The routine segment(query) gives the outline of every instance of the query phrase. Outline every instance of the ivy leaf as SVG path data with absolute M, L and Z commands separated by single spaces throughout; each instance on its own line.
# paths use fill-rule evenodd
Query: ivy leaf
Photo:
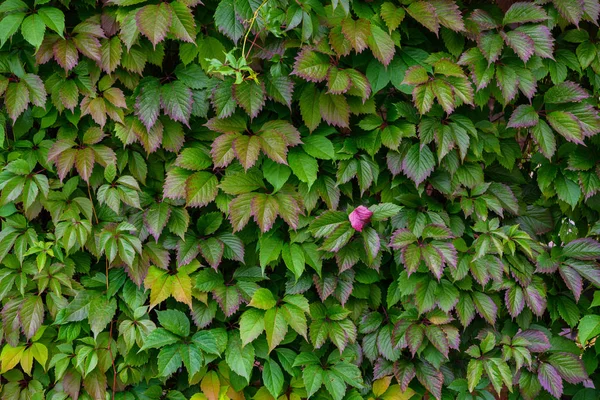
M 169 4 L 172 14 L 172 21 L 169 30 L 169 32 L 179 39 L 185 42 L 194 43 L 195 45 L 196 31 L 196 25 L 192 11 L 184 4 L 179 1 L 174 1 Z
M 35 335 L 42 324 L 44 319 L 44 305 L 41 296 L 29 296 L 22 303 L 19 314 L 20 316 L 23 332 L 28 339 L 31 339 Z M 4 361 L 3 356 L 1 361 Z
M 414 181 L 417 186 L 425 180 L 430 175 L 434 168 L 435 164 L 435 157 L 427 145 L 422 147 L 418 144 L 414 144 L 409 150 L 402 163 L 402 170 L 408 177 Z
M 63 34 L 65 26 L 65 18 L 64 14 L 60 9 L 53 7 L 43 7 L 38 10 L 38 14 L 46 26 L 63 37 Z
M 250 343 L 244 346 L 243 347 L 239 335 L 234 332 L 229 334 L 229 339 L 225 354 L 226 358 L 225 359 L 232 371 L 243 377 L 248 381 L 250 380 L 250 376 L 254 365 L 254 355 L 255 353 L 253 345 Z
M 547 363 L 540 363 L 538 370 L 538 376 L 539 382 L 544 389 L 545 389 L 556 398 L 561 398 L 563 391 L 563 384 L 562 379 L 555 368 L 551 365 Z
M 512 113 L 507 126 L 514 128 L 524 128 L 536 126 L 539 122 L 539 117 L 533 106 L 527 105 L 520 105 Z
M 301 93 L 299 101 L 300 111 L 303 120 L 308 129 L 312 132 L 318 127 L 321 122 L 320 103 L 321 92 L 312 85 L 307 85 Z
M 342 95 L 338 95 L 326 93 L 321 93 L 319 100 L 319 108 L 321 116 L 329 125 L 340 127 L 349 127 L 349 116 L 350 112 L 348 104 L 345 97 Z
M 283 389 L 284 379 L 283 372 L 280 366 L 275 361 L 270 358 L 268 358 L 264 364 L 262 377 L 265 385 L 273 397 L 277 398 Z
M 14 125 L 18 117 L 26 110 L 29 103 L 29 97 L 30 95 L 28 87 L 24 80 L 16 83 L 9 83 L 5 95 L 5 105 L 7 109 L 9 117 L 13 120 L 13 125 Z
M 242 347 L 250 343 L 256 339 L 264 330 L 264 311 L 256 309 L 250 309 L 245 311 L 240 318 L 240 335 L 242 343 Z
M 373 53 L 374 57 L 380 61 L 386 68 L 390 63 L 395 53 L 395 46 L 393 41 L 389 35 L 375 24 L 371 24 L 370 30 L 370 34 L 367 39 L 367 42 L 369 47 Z
M 544 95 L 544 102 L 548 104 L 562 104 L 572 102 L 579 102 L 582 100 L 589 98 L 589 94 L 579 85 L 573 82 L 567 82 L 563 82 L 548 89 Z
M 238 14 L 237 6 L 235 0 L 224 0 L 220 1 L 215 11 L 214 18 L 215 24 L 220 32 L 221 32 L 231 39 L 236 44 L 244 34 L 245 28 L 241 21 L 243 21 Z
M 343 35 L 350 43 L 357 53 L 361 53 L 368 45 L 368 39 L 371 32 L 371 25 L 369 20 L 363 19 L 354 20 L 351 18 L 347 18 L 342 21 L 341 27 Z
M 166 114 L 172 119 L 183 123 L 189 127 L 189 121 L 193 104 L 192 91 L 181 82 L 179 81 L 174 81 L 174 82 L 164 85 L 160 88 L 161 102 L 162 106 Z
M 233 95 L 237 102 L 246 112 L 250 117 L 252 119 L 257 116 L 262 109 L 265 103 L 265 88 L 263 83 L 258 83 L 248 80 L 246 80 L 241 83 L 233 86 Z
M 21 31 L 23 38 L 37 49 L 41 46 L 44 36 L 46 25 L 42 18 L 39 14 L 31 14 L 22 21 L 21 27 Z
M 406 9 L 409 15 L 413 18 L 418 22 L 437 35 L 439 31 L 439 20 L 437 16 L 435 7 L 431 4 L 425 1 L 417 1 L 410 4 Z
M 142 34 L 148 38 L 155 48 L 158 43 L 164 40 L 172 21 L 172 13 L 171 8 L 168 3 L 161 3 L 156 5 L 147 5 L 139 9 L 136 14 L 136 23 L 139 30 Z
M 218 180 L 214 175 L 208 172 L 204 172 L 197 172 L 191 175 L 186 182 L 186 198 L 187 206 L 192 207 L 201 207 L 207 205 L 215 199 L 218 193 Z
M 530 23 L 543 22 L 549 18 L 543 8 L 535 4 L 520 2 L 516 3 L 512 4 L 505 14 L 503 20 L 503 25 L 516 24 Z

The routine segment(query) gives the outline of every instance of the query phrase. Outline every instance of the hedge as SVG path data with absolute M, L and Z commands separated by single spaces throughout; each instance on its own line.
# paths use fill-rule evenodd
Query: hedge
M 598 0 L 477 1 L 463 0 L 4 0 L 0 2 L 0 400 L 249 400 L 558 399 L 599 399 L 600 271 L 600 45 Z

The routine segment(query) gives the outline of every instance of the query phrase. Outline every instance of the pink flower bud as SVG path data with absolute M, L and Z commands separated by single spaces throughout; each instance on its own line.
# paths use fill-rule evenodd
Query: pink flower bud
M 361 232 L 365 225 L 368 224 L 373 213 L 367 208 L 363 206 L 359 206 L 354 210 L 350 213 L 349 218 L 351 225 L 355 230 Z

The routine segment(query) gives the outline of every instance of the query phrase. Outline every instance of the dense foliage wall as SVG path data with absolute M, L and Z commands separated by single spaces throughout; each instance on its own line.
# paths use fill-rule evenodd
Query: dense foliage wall
M 598 363 L 600 326 L 600 139 L 599 0 L 542 0 L 533 2 L 448 0 L 204 0 L 4 0 L 0 2 L 0 296 L 0 399 L 5 400 L 119 400 L 332 399 L 600 399 Z

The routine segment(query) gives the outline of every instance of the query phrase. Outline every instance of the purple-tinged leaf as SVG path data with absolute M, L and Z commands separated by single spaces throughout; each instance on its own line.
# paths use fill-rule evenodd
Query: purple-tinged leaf
M 251 204 L 251 214 L 263 233 L 269 231 L 276 219 L 279 212 L 279 204 L 274 196 L 260 193 L 262 194 L 255 194 Z
M 545 292 L 545 288 L 542 283 L 536 284 L 532 283 L 525 288 L 524 293 L 526 302 L 528 306 L 537 317 L 542 316 L 546 308 L 547 301 Z
M 581 260 L 594 260 L 600 258 L 600 243 L 594 239 L 588 238 L 580 238 L 572 241 L 565 245 L 562 252 L 563 257 L 569 257 Z
M 557 398 L 561 398 L 563 391 L 563 383 L 562 379 L 555 368 L 551 365 L 547 363 L 540 363 L 538 369 L 538 380 L 542 387 L 546 390 L 552 395 Z
M 596 287 L 600 287 L 600 269 L 597 263 L 592 261 L 583 261 L 567 260 L 566 265 L 574 269 L 582 276 L 593 283 Z
M 319 108 L 321 116 L 329 125 L 340 127 L 349 127 L 349 122 L 350 110 L 346 98 L 342 95 L 336 95 L 323 92 L 319 98 Z
M 236 139 L 232 142 L 231 147 L 233 149 L 235 156 L 239 161 L 246 171 L 251 168 L 255 164 L 259 157 L 261 148 L 260 141 L 258 136 L 238 135 Z
M 154 237 L 157 243 L 162 232 L 166 226 L 170 216 L 171 212 L 170 206 L 164 202 L 158 202 L 160 203 L 155 203 L 147 209 L 144 213 L 144 222 L 147 229 L 150 234 Z
M 371 50 L 375 58 L 381 62 L 386 67 L 389 65 L 395 54 L 395 45 L 390 35 L 378 26 L 374 24 L 371 24 L 370 29 L 370 34 L 367 39 L 368 46 Z
M 473 292 L 471 296 L 476 310 L 486 321 L 492 325 L 494 325 L 496 319 L 498 308 L 496 304 L 491 297 L 481 292 Z
M 507 126 L 513 128 L 525 128 L 532 127 L 538 124 L 539 120 L 538 114 L 535 110 L 532 105 L 520 105 L 513 111 L 509 120 Z
M 172 21 L 172 13 L 171 8 L 168 3 L 160 3 L 156 5 L 147 5 L 139 9 L 136 14 L 136 20 L 137 26 L 141 33 L 148 38 L 155 48 L 159 42 L 164 40 Z
M 523 291 L 519 285 L 512 285 L 505 293 L 505 302 L 508 308 L 509 313 L 513 319 L 518 317 L 523 310 L 525 305 Z
M 233 147 L 233 143 L 239 136 L 235 134 L 223 134 L 218 137 L 212 142 L 211 147 L 211 154 L 213 162 L 215 168 L 219 168 L 228 166 L 233 160 L 235 156 L 235 151 Z
M 265 81 L 265 87 L 266 93 L 269 98 L 282 104 L 287 105 L 291 110 L 292 97 L 294 89 L 294 83 L 292 79 L 288 76 L 275 76 L 267 75 Z
M 412 145 L 402 163 L 402 170 L 407 177 L 414 181 L 416 186 L 419 186 L 432 172 L 435 166 L 435 158 L 428 145 L 423 147 L 418 143 L 416 144 Z
M 190 176 L 186 182 L 186 203 L 188 207 L 201 207 L 207 205 L 215 199 L 218 193 L 218 181 L 215 175 L 208 172 L 200 171 Z
M 161 86 L 161 104 L 166 114 L 175 121 L 181 122 L 189 127 L 189 120 L 191 113 L 193 103 L 192 90 L 187 87 L 180 81 L 174 81 L 174 82 Z
M 307 47 L 304 47 L 299 53 L 295 60 L 294 69 L 291 73 L 311 82 L 320 82 L 326 79 L 328 72 L 331 67 L 329 57 L 324 54 L 311 50 Z
M 20 81 L 17 83 L 9 83 L 5 93 L 4 102 L 9 116 L 13 121 L 13 126 L 17 119 L 27 108 L 30 96 L 29 89 L 24 81 Z
M 423 326 L 419 324 L 412 324 L 406 331 L 406 339 L 409 348 L 412 354 L 413 358 L 422 344 L 425 336 L 425 332 Z
M 551 346 L 550 342 L 546 334 L 541 331 L 537 330 L 527 330 L 518 332 L 513 338 L 512 345 L 525 347 L 532 352 L 540 353 L 549 350 Z
M 529 23 L 542 22 L 548 19 L 548 16 L 543 8 L 535 4 L 523 2 L 517 2 L 512 4 L 505 14 L 503 20 L 503 25 L 518 24 Z
M 436 11 L 435 7 L 427 1 L 417 1 L 410 4 L 406 9 L 409 15 L 413 18 L 418 22 L 437 35 L 438 35 L 439 31 L 439 20 Z
M 233 0 L 221 0 L 219 3 L 215 11 L 214 18 L 215 24 L 220 32 L 230 38 L 233 42 L 237 44 L 239 40 L 245 33 L 246 29 L 243 23 L 243 18 L 240 14 L 238 7 L 242 7 L 238 3 Z
M 101 63 L 101 46 L 100 42 L 97 37 L 90 34 L 83 33 L 77 35 L 73 37 L 73 42 L 78 51 L 87 57 L 97 62 L 97 63 Z M 67 62 L 64 64 L 68 64 Z
M 548 104 L 561 104 L 573 102 L 579 102 L 590 97 L 587 91 L 578 84 L 570 81 L 566 81 L 558 84 L 548 89 L 544 95 L 544 102 Z
M 196 25 L 192 11 L 190 8 L 178 1 L 174 1 L 169 4 L 172 12 L 172 22 L 169 29 L 170 33 L 182 41 L 195 44 L 196 32 Z
M 484 32 L 479 36 L 477 40 L 479 48 L 487 60 L 489 64 L 496 62 L 500 56 L 502 52 L 504 46 L 504 42 L 501 35 L 497 33 L 491 32 Z
M 140 93 L 136 99 L 135 107 L 135 114 L 145 126 L 148 131 L 153 127 L 157 120 L 160 112 L 160 97 L 161 87 L 158 79 L 152 78 L 141 84 Z
M 463 19 L 458 5 L 455 1 L 447 0 L 428 0 L 427 3 L 433 5 L 440 24 L 445 27 L 456 32 L 461 32 L 465 30 Z
M 219 240 L 212 237 L 205 240 L 201 240 L 199 243 L 199 250 L 203 257 L 209 264 L 215 271 L 221 262 L 223 256 L 224 250 L 224 244 Z
M 188 178 L 191 174 L 191 172 L 181 168 L 172 168 L 167 172 L 163 188 L 163 198 L 178 199 L 184 199 L 186 192 L 186 182 Z
M 265 88 L 263 82 L 257 83 L 250 80 L 246 80 L 241 83 L 233 86 L 233 95 L 238 105 L 243 108 L 250 117 L 251 120 L 258 115 L 258 114 L 262 109 L 265 103 Z
M 576 354 L 564 352 L 554 352 L 548 357 L 547 362 L 550 363 L 564 380 L 572 384 L 578 384 L 589 378 L 582 360 Z
M 400 385 L 403 392 L 407 390 L 409 385 L 412 380 L 416 375 L 416 371 L 413 363 L 406 360 L 400 360 L 394 363 L 393 370 L 394 375 Z
M 584 10 L 584 1 L 582 0 L 573 1 L 563 0 L 553 0 L 552 2 L 563 18 L 574 25 L 578 26 L 580 21 L 583 16 Z
M 229 205 L 229 219 L 233 228 L 233 232 L 237 232 L 244 228 L 247 224 L 252 216 L 251 211 L 251 205 L 255 195 L 255 193 L 246 193 L 238 196 L 231 201 Z
M 531 38 L 535 44 L 534 53 L 543 58 L 548 58 L 553 59 L 554 40 L 550 30 L 546 25 L 523 25 L 515 29 L 515 31 L 522 32 Z
M 502 32 L 501 31 L 501 35 L 506 43 L 517 55 L 521 60 L 525 63 L 533 56 L 535 44 L 533 40 L 528 36 L 524 33 L 516 31 L 510 31 L 506 33 Z
M 425 361 L 420 361 L 416 363 L 416 376 L 419 382 L 434 396 L 436 400 L 441 400 L 442 396 L 441 393 L 442 387 L 444 380 L 444 376 L 441 371 L 436 370 L 432 365 Z
M 368 39 L 371 34 L 371 22 L 367 19 L 362 19 L 354 20 L 350 17 L 342 20 L 341 27 L 342 33 L 357 53 L 361 53 L 367 46 Z
M 448 359 L 449 348 L 449 344 L 448 339 L 442 328 L 436 325 L 429 325 L 425 327 L 425 334 L 428 339 L 435 348 L 439 351 Z

